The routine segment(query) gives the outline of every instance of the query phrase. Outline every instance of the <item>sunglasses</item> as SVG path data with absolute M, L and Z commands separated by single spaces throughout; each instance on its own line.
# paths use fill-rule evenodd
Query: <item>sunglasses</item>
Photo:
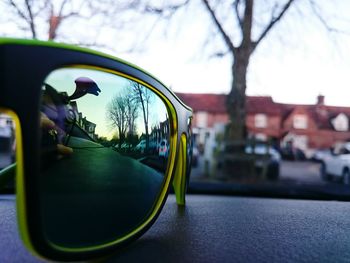
M 154 222 L 162 209 L 172 183 L 178 205 L 185 205 L 185 193 L 189 178 L 192 149 L 191 128 L 192 111 L 158 80 L 143 70 L 122 60 L 100 53 L 74 46 L 30 40 L 0 39 L 0 151 L 0 187 L 6 185 L 11 176 L 16 178 L 16 198 L 20 233 L 27 248 L 38 256 L 54 260 L 84 260 L 104 256 L 140 237 Z

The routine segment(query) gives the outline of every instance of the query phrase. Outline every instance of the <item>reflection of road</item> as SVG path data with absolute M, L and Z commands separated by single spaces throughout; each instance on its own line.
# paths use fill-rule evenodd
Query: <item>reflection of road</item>
M 39 188 L 42 211 L 42 222 L 45 233 L 54 243 L 61 244 L 68 246 L 95 245 L 104 240 L 110 241 L 124 234 L 144 220 L 145 216 L 149 213 L 157 197 L 164 179 L 161 173 L 138 161 L 124 156 L 109 148 L 104 147 L 99 144 L 79 138 L 71 137 L 68 145 L 74 150 L 72 155 L 53 161 L 42 168 Z

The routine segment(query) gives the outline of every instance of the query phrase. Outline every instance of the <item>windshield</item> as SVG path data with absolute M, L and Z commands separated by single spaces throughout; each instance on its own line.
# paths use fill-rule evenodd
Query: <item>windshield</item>
M 350 200 L 350 101 L 347 94 L 349 84 L 350 54 L 350 25 L 348 19 L 349 1 L 248 1 L 172 1 L 171 5 L 149 1 L 135 1 L 131 4 L 124 0 L 121 4 L 103 4 L 93 0 L 88 4 L 83 1 L 76 6 L 70 1 L 54 1 L 48 5 L 35 1 L 25 4 L 0 3 L 4 15 L 1 21 L 0 33 L 4 36 L 49 40 L 79 45 L 118 56 L 134 63 L 149 71 L 165 83 L 186 104 L 193 109 L 191 149 L 191 172 L 188 191 L 194 193 L 232 194 Z M 16 150 L 15 125 L 13 119 L 5 114 L 0 114 L 0 171 L 13 168 Z M 118 143 L 113 145 L 115 151 L 126 152 L 134 149 L 141 155 L 151 147 L 156 160 L 166 158 L 172 152 L 170 139 L 146 141 L 140 133 L 136 141 L 130 142 L 116 136 Z M 13 181 L 6 183 L 5 189 L 13 189 Z M 141 117 L 144 112 L 140 109 L 138 113 Z M 141 162 L 150 162 L 147 158 Z
M 324 96 L 319 95 L 313 104 L 284 103 L 276 101 L 270 96 L 246 96 L 246 113 L 244 125 L 244 135 L 239 139 L 231 139 L 228 133 L 231 125 L 229 113 L 223 106 L 219 112 L 220 105 L 224 104 L 228 96 L 213 94 L 191 94 L 179 93 L 178 95 L 195 110 L 193 125 L 193 155 L 191 181 L 193 192 L 202 192 L 247 194 L 269 196 L 278 196 L 340 199 L 348 200 L 350 192 L 349 180 L 350 162 L 348 117 L 350 113 L 350 107 L 327 105 Z M 213 105 L 203 112 L 203 101 L 212 101 Z

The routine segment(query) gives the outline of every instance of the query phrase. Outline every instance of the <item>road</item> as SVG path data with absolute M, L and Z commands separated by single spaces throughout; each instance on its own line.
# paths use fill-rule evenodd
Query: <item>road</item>
M 318 163 L 306 161 L 301 162 L 299 161 L 282 161 L 280 168 L 280 181 L 287 182 L 313 184 L 324 184 L 325 182 L 321 179 L 320 174 L 320 164 Z
M 320 174 L 320 164 L 318 163 L 307 161 L 281 161 L 280 167 L 280 171 L 279 182 L 289 183 L 306 184 L 314 184 L 321 185 L 330 184 L 334 184 L 334 182 L 325 182 L 321 179 Z M 205 164 L 202 156 L 201 158 L 200 156 L 197 167 L 192 168 L 191 176 L 191 180 L 203 180 L 213 178 L 216 176 L 205 176 Z

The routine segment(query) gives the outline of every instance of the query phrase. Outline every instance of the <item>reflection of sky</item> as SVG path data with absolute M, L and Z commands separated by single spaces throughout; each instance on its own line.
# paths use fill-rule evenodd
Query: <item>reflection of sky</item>
M 75 84 L 74 80 L 80 77 L 88 77 L 96 82 L 101 91 L 98 96 L 88 94 L 76 100 L 78 107 L 78 111 L 82 113 L 87 120 L 96 124 L 96 129 L 95 133 L 98 135 L 110 138 L 116 134 L 117 129 L 110 126 L 110 122 L 107 118 L 107 114 L 106 112 L 107 106 L 114 96 L 123 92 L 129 85 L 129 80 L 113 74 L 95 70 L 88 69 L 68 68 L 64 68 L 53 71 L 46 79 L 45 82 L 53 87 L 60 92 L 66 91 L 71 96 L 75 90 Z M 149 129 L 156 123 L 166 120 L 167 112 L 163 102 L 157 97 L 155 97 L 150 105 L 149 116 Z M 136 130 L 139 136 L 145 131 L 144 126 L 142 109 L 140 105 L 138 118 L 135 122 L 137 126 Z

